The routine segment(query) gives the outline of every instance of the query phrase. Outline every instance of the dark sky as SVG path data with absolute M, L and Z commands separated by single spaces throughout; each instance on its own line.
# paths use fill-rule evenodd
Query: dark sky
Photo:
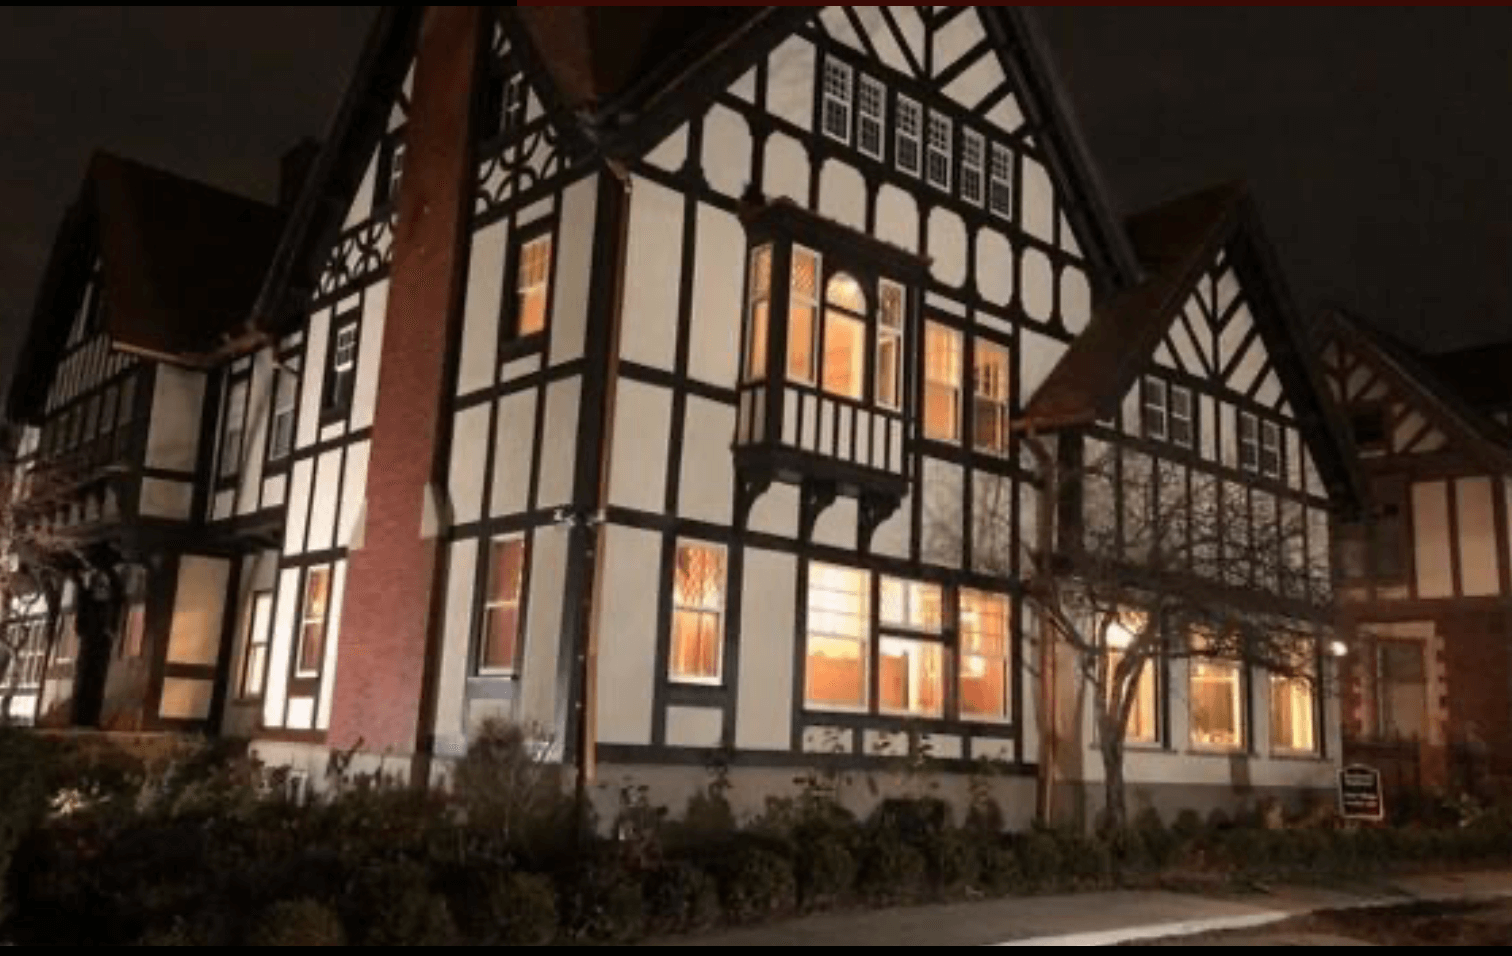
M 1221 179 L 1250 181 L 1294 289 L 1305 310 L 1328 297 L 1350 305 L 1414 342 L 1443 349 L 1512 335 L 1512 54 L 1512 11 L 1495 9 L 1248 9 L 1064 7 L 1040 11 L 1052 49 L 1116 208 L 1130 212 Z M 371 18 L 371 7 L 194 8 L 184 7 L 11 8 L 0 11 L 0 382 L 4 382 L 57 222 L 77 190 L 90 150 L 99 146 L 243 193 L 272 199 L 279 155 L 301 135 L 324 133 Z

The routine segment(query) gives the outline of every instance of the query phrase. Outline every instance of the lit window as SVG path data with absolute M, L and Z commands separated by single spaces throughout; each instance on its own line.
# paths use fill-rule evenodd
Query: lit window
M 675 681 L 717 683 L 721 677 L 726 566 L 724 551 L 716 546 L 684 544 L 677 547 L 673 596 L 673 614 L 668 676 Z
M 919 175 L 921 160 L 921 141 L 923 122 L 923 111 L 919 103 L 901 95 L 897 99 L 897 118 L 895 152 L 896 164 L 900 170 L 913 175 Z
M 925 353 L 924 436 L 929 439 L 952 442 L 960 441 L 961 399 L 961 333 L 934 322 L 930 322 L 926 324 Z
M 1157 667 L 1148 657 L 1141 666 L 1134 692 L 1134 699 L 1129 715 L 1124 738 L 1127 742 L 1150 744 L 1158 742 Z M 1112 677 L 1137 633 L 1144 628 L 1147 618 L 1142 613 L 1126 611 L 1110 622 L 1106 636 L 1107 646 L 1106 660 L 1107 676 L 1105 687 L 1111 701 L 1116 689 Z
M 528 241 L 518 250 L 515 287 L 516 292 L 515 337 L 522 337 L 541 332 L 546 328 L 548 288 L 551 268 L 552 242 L 550 235 L 542 235 Z
M 1316 712 L 1314 692 L 1313 667 L 1305 666 L 1295 675 L 1271 674 L 1270 679 L 1270 729 L 1272 746 L 1274 750 L 1297 753 L 1312 753 L 1316 751 Z
M 356 319 L 339 320 L 331 353 L 331 363 L 326 395 L 326 411 L 341 412 L 349 408 L 355 381 L 358 328 Z
M 805 703 L 811 707 L 825 709 L 864 710 L 868 704 L 868 652 L 870 628 L 869 579 L 865 572 L 815 562 L 809 568 L 807 619 L 807 651 L 805 673 Z
M 930 113 L 928 125 L 927 178 L 930 184 L 946 191 L 950 190 L 951 176 L 953 125 L 949 118 L 936 113 Z
M 968 129 L 963 132 L 962 147 L 962 165 L 960 177 L 961 194 L 963 199 L 979 206 L 983 202 L 985 146 L 984 138 L 974 131 Z
M 248 699 L 262 696 L 264 686 L 269 632 L 272 608 L 272 592 L 261 591 L 254 594 L 248 624 L 240 685 L 240 696 Z
M 1012 219 L 1012 189 L 1013 155 L 1008 149 L 995 143 L 992 148 L 991 176 L 989 187 L 989 207 L 992 213 L 1002 218 Z
M 750 281 L 748 311 L 749 317 L 746 350 L 746 381 L 760 380 L 766 375 L 771 291 L 772 246 L 766 245 L 753 249 L 750 259 Z
M 1243 718 L 1243 690 L 1242 669 L 1237 662 L 1199 656 L 1190 658 L 1190 718 L 1192 744 L 1201 748 L 1236 750 L 1244 747 Z M 1194 653 L 1200 655 L 1204 638 L 1194 634 Z
M 225 478 L 237 474 L 240 469 L 246 418 L 249 383 L 243 379 L 232 384 L 228 394 L 220 455 L 219 476 Z
M 900 410 L 902 406 L 902 362 L 904 319 L 906 306 L 906 296 L 903 286 L 883 279 L 879 288 L 879 303 L 876 382 L 876 400 L 879 405 L 894 410 Z
M 882 83 L 873 77 L 862 75 L 859 80 L 857 146 L 862 153 L 878 160 L 883 158 L 885 119 L 885 91 Z
M 318 676 L 323 664 L 330 594 L 330 567 L 311 569 L 307 575 L 305 595 L 301 617 L 301 629 L 296 668 L 296 676 L 305 678 Z
M 847 64 L 829 57 L 825 62 L 823 89 L 822 125 L 825 135 L 842 142 L 849 143 L 851 134 L 852 89 L 853 71 Z
M 974 446 L 977 450 L 999 455 L 1006 454 L 1008 443 L 1009 391 L 1009 355 L 1006 348 L 979 338 L 975 348 L 973 424 Z
M 859 283 L 847 273 L 837 273 L 826 284 L 826 303 L 823 348 L 824 354 L 822 388 L 831 394 L 858 400 L 864 396 L 864 368 L 866 348 L 865 297 Z
M 1006 720 L 1009 715 L 1009 606 L 1006 596 L 963 589 L 960 593 L 960 714 L 965 719 Z
M 490 674 L 512 673 L 515 668 L 520 620 L 520 604 L 523 580 L 525 545 L 523 538 L 494 539 L 491 546 L 483 618 L 483 633 L 479 649 L 478 671 Z
M 289 359 L 288 367 L 278 368 L 275 373 L 275 390 L 269 453 L 270 460 L 284 458 L 292 450 L 295 424 L 295 412 L 299 379 L 299 358 Z
M 943 590 L 937 585 L 884 577 L 880 586 L 879 684 L 880 692 L 879 708 L 882 713 L 937 718 L 943 713 L 944 683 L 946 656 L 941 637 L 943 629 Z
M 816 357 L 820 257 L 816 252 L 794 245 L 792 252 L 791 280 L 788 325 L 788 378 L 792 381 L 813 385 L 817 380 Z

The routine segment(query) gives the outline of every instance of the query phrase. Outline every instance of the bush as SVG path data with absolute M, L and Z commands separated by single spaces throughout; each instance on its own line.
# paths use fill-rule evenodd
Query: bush
M 793 868 L 787 858 L 764 846 L 748 843 L 737 843 L 730 852 L 719 873 L 719 892 L 726 914 L 731 920 L 738 923 L 751 922 L 785 914 L 794 910 L 797 904 L 797 887 Z
M 977 843 L 977 854 L 981 888 L 990 895 L 997 896 L 1005 895 L 1021 887 L 1024 879 L 1017 856 L 1001 838 Z
M 648 929 L 657 933 L 676 933 L 704 929 L 716 923 L 722 910 L 716 882 L 700 868 L 690 863 L 678 861 L 665 864 L 651 873 L 646 880 L 645 893 Z
M 465 889 L 453 895 L 453 912 L 461 916 L 462 928 L 473 941 L 490 945 L 530 946 L 545 945 L 554 940 L 558 925 L 556 892 L 550 880 L 540 875 L 490 868 L 473 867 L 464 880 Z
M 1072 880 L 1078 887 L 1101 887 L 1108 883 L 1113 870 L 1112 852 L 1107 841 L 1100 839 L 1083 837 L 1072 833 L 1059 834 L 1061 864 L 1064 875 Z
M 928 840 L 923 848 L 932 884 L 936 891 L 947 896 L 956 894 L 968 887 L 978 883 L 980 875 L 978 855 L 972 841 L 965 832 L 951 828 L 941 831 Z
M 1194 809 L 1183 809 L 1177 816 L 1171 827 L 1171 832 L 1183 841 L 1192 841 L 1201 835 L 1204 830 L 1202 819 Z
M 428 869 L 416 863 L 401 862 L 370 866 L 359 871 L 348 893 L 344 894 L 338 907 L 352 939 L 360 945 L 373 946 L 446 945 L 456 942 L 456 929 L 444 898 L 432 891 Z
M 844 901 L 854 889 L 857 876 L 857 865 L 854 856 L 838 836 L 826 834 L 805 845 L 804 852 L 798 855 L 794 866 L 799 899 L 806 910 L 826 909 Z
M 882 905 L 912 902 L 922 895 L 928 876 L 928 864 L 923 854 L 916 848 L 903 840 L 897 833 L 885 830 L 875 830 L 870 835 L 864 849 L 857 881 L 858 890 L 869 902 Z
M 561 790 L 559 776 L 560 768 L 548 762 L 520 727 L 495 719 L 485 720 L 475 733 L 466 754 L 457 761 L 451 780 L 453 798 L 471 827 L 492 832 L 508 846 L 532 861 L 543 865 L 568 856 L 579 833 L 591 828 L 590 820 L 579 820 L 577 804 Z
M 247 941 L 249 946 L 346 946 L 346 938 L 340 919 L 331 908 L 315 900 L 302 899 L 277 903 L 266 909 L 258 919 L 256 928 Z
M 1060 844 L 1052 832 L 1036 830 L 1015 840 L 1015 847 L 1019 868 L 1028 886 L 1034 889 L 1046 889 L 1055 887 L 1062 878 L 1063 858 Z
M 559 883 L 559 909 L 563 931 L 569 940 L 609 943 L 622 943 L 638 939 L 645 931 L 645 917 L 642 887 L 636 876 L 610 858 L 591 861 L 566 872 Z

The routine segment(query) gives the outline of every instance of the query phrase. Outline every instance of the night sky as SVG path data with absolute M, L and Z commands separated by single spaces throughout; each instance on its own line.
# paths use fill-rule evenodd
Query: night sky
M 1129 213 L 1216 181 L 1241 177 L 1251 184 L 1294 291 L 1305 311 L 1325 300 L 1341 301 L 1419 345 L 1444 349 L 1512 336 L 1512 55 L 1512 11 L 1497 9 L 1173 9 L 1064 7 L 1040 11 L 1051 49 L 1115 208 Z M 272 200 L 279 155 L 302 135 L 323 135 L 371 20 L 372 7 L 196 8 L 11 8 L 0 16 L 0 349 L 0 384 L 4 381 L 64 206 L 76 195 L 90 150 L 101 147 L 245 194 Z

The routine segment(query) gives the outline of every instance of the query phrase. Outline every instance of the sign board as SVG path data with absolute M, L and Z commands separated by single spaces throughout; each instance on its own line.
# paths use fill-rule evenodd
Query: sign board
M 1384 802 L 1381 783 L 1381 776 L 1378 770 L 1364 765 L 1350 765 L 1339 770 L 1339 804 L 1341 816 L 1347 820 L 1383 821 L 1384 817 Z

